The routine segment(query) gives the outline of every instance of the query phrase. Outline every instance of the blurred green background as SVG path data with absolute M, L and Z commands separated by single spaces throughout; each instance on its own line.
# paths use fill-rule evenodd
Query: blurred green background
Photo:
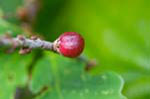
M 43 36 L 47 40 L 52 41 L 56 39 L 61 33 L 68 31 L 73 31 L 78 32 L 83 35 L 85 39 L 86 45 L 83 55 L 91 59 L 96 59 L 98 63 L 97 67 L 92 71 L 97 74 L 102 73 L 108 71 L 113 71 L 119 74 L 123 77 L 125 84 L 122 93 L 129 99 L 150 99 L 150 0 L 39 0 L 41 5 L 39 10 L 32 25 L 33 31 Z M 4 14 L 9 15 L 14 15 L 17 8 L 24 4 L 24 1 L 18 0 L 0 0 L 0 7 Z M 16 18 L 15 20 L 15 15 L 6 19 L 11 23 L 20 26 L 20 24 Z

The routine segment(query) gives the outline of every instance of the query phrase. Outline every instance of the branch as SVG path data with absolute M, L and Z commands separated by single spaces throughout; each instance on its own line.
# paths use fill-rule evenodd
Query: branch
M 40 49 L 49 50 L 55 52 L 56 52 L 53 46 L 53 43 L 51 42 L 45 41 L 38 38 L 32 36 L 30 39 L 23 36 L 18 36 L 15 38 L 10 37 L 6 36 L 2 36 L 4 37 L 0 37 L 0 47 L 3 46 L 13 46 L 11 47 L 15 49 L 18 48 L 23 48 L 20 50 L 20 54 L 24 54 L 29 52 L 33 49 Z
M 19 47 L 23 48 L 20 50 L 20 54 L 24 54 L 28 53 L 33 49 L 39 48 L 42 49 L 48 50 L 59 53 L 60 54 L 66 57 L 75 58 L 79 56 L 82 52 L 84 48 L 84 41 L 83 37 L 79 34 L 75 32 L 66 32 L 62 34 L 52 43 L 52 42 L 45 41 L 33 36 L 29 39 L 24 37 L 25 36 L 19 36 L 15 38 L 10 37 L 10 36 L 5 37 L 7 36 L 3 37 L 0 37 L 0 46 L 12 46 L 15 50 L 15 48 Z

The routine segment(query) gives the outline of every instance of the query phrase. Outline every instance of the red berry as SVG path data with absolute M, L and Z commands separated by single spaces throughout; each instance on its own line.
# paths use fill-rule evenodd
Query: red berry
M 58 47 L 57 51 L 64 56 L 74 58 L 80 55 L 82 52 L 84 48 L 84 40 L 81 35 L 75 32 L 65 32 L 65 33 L 61 35 L 58 39 L 57 44 L 58 42 Z

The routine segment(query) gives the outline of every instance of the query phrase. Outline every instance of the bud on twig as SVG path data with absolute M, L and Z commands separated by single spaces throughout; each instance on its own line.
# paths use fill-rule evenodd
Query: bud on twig
M 65 33 L 61 35 L 58 39 L 53 42 L 55 43 L 47 41 L 43 40 L 42 40 L 39 38 L 35 36 L 30 37 L 32 38 L 27 38 L 21 35 L 19 35 L 15 38 L 11 37 L 12 36 L 8 37 L 4 37 L 6 36 L 0 37 L 0 47 L 3 46 L 9 46 L 13 48 L 13 49 L 17 48 L 21 48 L 19 52 L 21 54 L 26 54 L 30 52 L 31 52 L 32 49 L 42 49 L 51 51 L 56 52 L 66 57 L 74 58 L 79 56 L 82 52 L 84 48 L 84 38 L 83 40 L 82 36 L 75 32 L 65 32 Z

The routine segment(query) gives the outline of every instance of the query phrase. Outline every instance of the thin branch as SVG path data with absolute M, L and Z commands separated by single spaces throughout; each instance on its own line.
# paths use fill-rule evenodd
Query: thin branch
M 51 42 L 45 41 L 38 38 L 32 37 L 30 39 L 23 36 L 17 36 L 16 38 L 8 37 L 2 36 L 4 37 L 0 37 L 0 47 L 5 46 L 12 46 L 14 48 L 24 48 L 21 50 L 27 51 L 28 48 L 28 50 L 37 49 L 41 49 L 48 50 L 56 52 L 53 46 L 54 44 Z

